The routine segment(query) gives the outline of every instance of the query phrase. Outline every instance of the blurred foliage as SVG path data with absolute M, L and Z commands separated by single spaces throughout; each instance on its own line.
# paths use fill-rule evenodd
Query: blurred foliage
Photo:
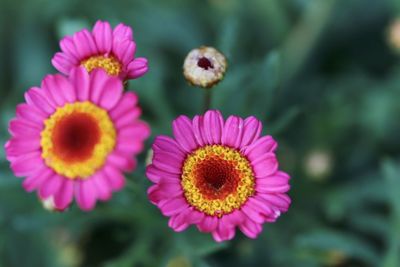
M 330 266 L 353 267 L 357 266 L 400 267 L 400 69 L 399 54 L 388 47 L 385 32 L 400 10 L 400 0 L 236 0 L 100 1 L 0 0 L 0 140 L 3 144 L 8 138 L 7 125 L 26 89 L 39 84 L 45 73 L 55 73 L 49 60 L 58 49 L 58 39 L 84 27 L 91 27 L 97 19 L 108 19 L 113 25 L 123 22 L 133 27 L 139 55 L 149 58 L 151 71 L 144 77 L 130 82 L 129 87 L 139 94 L 144 117 L 152 126 L 153 135 L 147 144 L 147 150 L 156 134 L 171 134 L 171 120 L 180 114 L 194 115 L 201 112 L 203 93 L 200 89 L 192 88 L 184 81 L 181 69 L 185 54 L 193 48 L 205 44 L 215 46 L 228 56 L 229 67 L 225 80 L 213 90 L 213 107 L 222 110 L 224 114 L 255 115 L 265 123 L 264 134 L 273 134 L 280 144 L 278 152 L 282 168 L 293 176 L 291 195 L 293 202 L 291 209 L 274 224 L 265 226 L 263 233 L 257 240 L 249 240 L 239 233 L 233 241 L 217 245 L 209 235 L 201 234 L 193 227 L 182 233 L 174 233 L 167 225 L 167 221 L 154 206 L 147 201 L 146 192 L 149 184 L 144 175 L 144 162 L 147 151 L 141 153 L 139 169 L 128 175 L 127 187 L 107 203 L 100 203 L 92 213 L 84 213 L 73 207 L 66 213 L 51 213 L 43 209 L 36 196 L 23 191 L 20 180 L 13 176 L 4 157 L 4 152 L 0 149 L 0 266 L 60 267 L 97 266 L 113 267 L 136 266 L 200 267 L 223 266 L 294 266 L 299 267 Z

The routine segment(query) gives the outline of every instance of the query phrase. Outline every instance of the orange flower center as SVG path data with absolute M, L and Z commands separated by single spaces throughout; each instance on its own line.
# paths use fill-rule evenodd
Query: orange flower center
M 89 58 L 82 61 L 81 64 L 89 72 L 97 68 L 101 68 L 105 70 L 109 76 L 117 76 L 121 73 L 122 69 L 122 64 L 113 56 L 104 56 L 100 55 L 98 56 L 93 56 Z
M 52 140 L 54 146 L 53 151 L 61 159 L 66 162 L 70 162 L 70 163 L 82 161 L 87 159 L 92 155 L 94 147 L 98 142 L 100 138 L 100 131 L 97 122 L 88 114 L 76 112 L 59 120 L 53 131 Z
M 186 199 L 191 205 L 200 211 L 212 216 L 221 216 L 229 213 L 241 207 L 254 192 L 254 175 L 249 161 L 238 151 L 232 148 L 219 145 L 212 145 L 199 148 L 188 156 L 183 164 L 182 185 Z
M 116 140 L 116 132 L 113 124 L 108 115 L 107 111 L 87 101 L 88 102 L 78 102 L 60 107 L 44 122 L 45 127 L 41 134 L 41 139 L 42 157 L 48 166 L 57 173 L 65 177 L 72 179 L 84 179 L 92 175 L 97 170 L 103 166 L 109 153 L 113 150 Z

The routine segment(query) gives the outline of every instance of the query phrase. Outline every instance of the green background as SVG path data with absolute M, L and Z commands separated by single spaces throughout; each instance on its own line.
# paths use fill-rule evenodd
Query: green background
M 144 77 L 129 83 L 129 89 L 139 93 L 144 119 L 152 125 L 152 135 L 140 157 L 140 167 L 128 177 L 127 186 L 107 203 L 101 203 L 90 213 L 81 212 L 75 205 L 66 213 L 52 213 L 44 210 L 35 193 L 25 193 L 21 186 L 21 180 L 14 177 L 4 156 L 4 151 L 0 149 L 0 266 L 13 267 L 104 266 L 108 267 L 141 266 L 187 267 L 192 266 L 266 266 L 270 267 L 359 266 L 400 267 L 400 73 L 399 54 L 387 44 L 387 27 L 399 11 L 400 2 L 387 0 L 236 0 L 102 1 L 0 0 L 0 144 L 8 140 L 7 123 L 15 115 L 15 105 L 23 100 L 23 94 L 28 88 L 39 85 L 46 73 L 56 73 L 50 62 L 61 38 L 85 27 L 90 29 L 97 19 L 109 20 L 114 25 L 123 22 L 133 27 L 138 49 L 136 55 L 149 58 L 150 70 Z M 233 241 L 216 244 L 208 234 L 201 234 L 193 227 L 182 233 L 174 233 L 167 225 L 167 219 L 147 200 L 146 191 L 150 184 L 144 176 L 144 164 L 147 152 L 155 135 L 171 133 L 171 121 L 180 114 L 193 115 L 202 112 L 203 91 L 188 85 L 182 75 L 183 58 L 191 49 L 204 44 L 214 46 L 227 55 L 229 66 L 225 80 L 213 89 L 212 107 L 220 109 L 226 117 L 231 114 L 243 116 L 255 115 L 264 122 L 264 134 L 272 134 L 279 143 L 278 155 L 282 168 L 292 176 L 290 195 L 293 201 L 291 209 L 274 224 L 267 224 L 258 239 L 251 241 L 238 232 Z

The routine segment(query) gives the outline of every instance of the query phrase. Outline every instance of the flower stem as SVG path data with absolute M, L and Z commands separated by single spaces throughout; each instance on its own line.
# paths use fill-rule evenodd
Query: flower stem
M 212 95 L 212 90 L 208 89 L 204 89 L 205 93 L 204 98 L 204 104 L 203 108 L 204 112 L 205 112 L 210 109 L 211 105 Z

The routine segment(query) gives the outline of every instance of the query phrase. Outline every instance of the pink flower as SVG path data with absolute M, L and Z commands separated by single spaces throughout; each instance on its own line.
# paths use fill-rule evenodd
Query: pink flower
M 59 74 L 46 76 L 42 83 L 41 88 L 36 87 L 32 88 L 25 93 L 26 102 L 17 106 L 16 117 L 10 121 L 9 128 L 11 138 L 5 145 L 6 155 L 11 164 L 11 168 L 17 177 L 27 177 L 23 182 L 23 186 L 28 193 L 37 189 L 40 199 L 53 199 L 55 209 L 63 210 L 70 205 L 74 197 L 82 210 L 90 210 L 94 208 L 97 199 L 105 201 L 110 199 L 113 191 L 121 190 L 126 182 L 122 172 L 131 171 L 136 167 L 135 157 L 143 148 L 143 142 L 149 135 L 149 128 L 147 124 L 139 119 L 141 111 L 137 104 L 138 97 L 132 92 L 123 93 L 123 85 L 120 79 L 107 75 L 102 69 L 94 70 L 89 74 L 83 67 L 73 69 L 69 78 Z
M 163 136 L 158 136 L 153 145 L 153 160 L 146 170 L 147 177 L 155 184 L 148 189 L 149 200 L 158 207 L 164 215 L 170 217 L 169 226 L 178 232 L 185 230 L 190 224 L 196 224 L 198 229 L 202 232 L 211 232 L 214 239 L 219 242 L 234 238 L 236 226 L 247 236 L 255 239 L 262 230 L 262 224 L 266 222 L 275 222 L 281 213 L 288 210 L 291 201 L 286 193 L 290 188 L 288 175 L 278 169 L 278 162 L 274 152 L 278 145 L 271 136 L 260 137 L 263 124 L 254 117 L 242 118 L 231 115 L 225 122 L 219 111 L 208 111 L 202 116 L 195 116 L 192 120 L 185 116 L 178 117 L 173 123 L 173 130 L 174 138 Z
M 68 75 L 73 68 L 81 65 L 85 67 L 88 72 L 98 68 L 102 68 L 110 75 L 119 77 L 124 80 L 133 79 L 137 78 L 145 74 L 148 70 L 147 58 L 134 58 L 136 48 L 136 44 L 133 39 L 132 29 L 124 24 L 118 24 L 113 30 L 108 22 L 97 21 L 91 33 L 86 29 L 77 32 L 72 36 L 66 36 L 61 40 L 60 45 L 62 52 L 56 53 L 52 60 L 53 66 L 63 74 Z

